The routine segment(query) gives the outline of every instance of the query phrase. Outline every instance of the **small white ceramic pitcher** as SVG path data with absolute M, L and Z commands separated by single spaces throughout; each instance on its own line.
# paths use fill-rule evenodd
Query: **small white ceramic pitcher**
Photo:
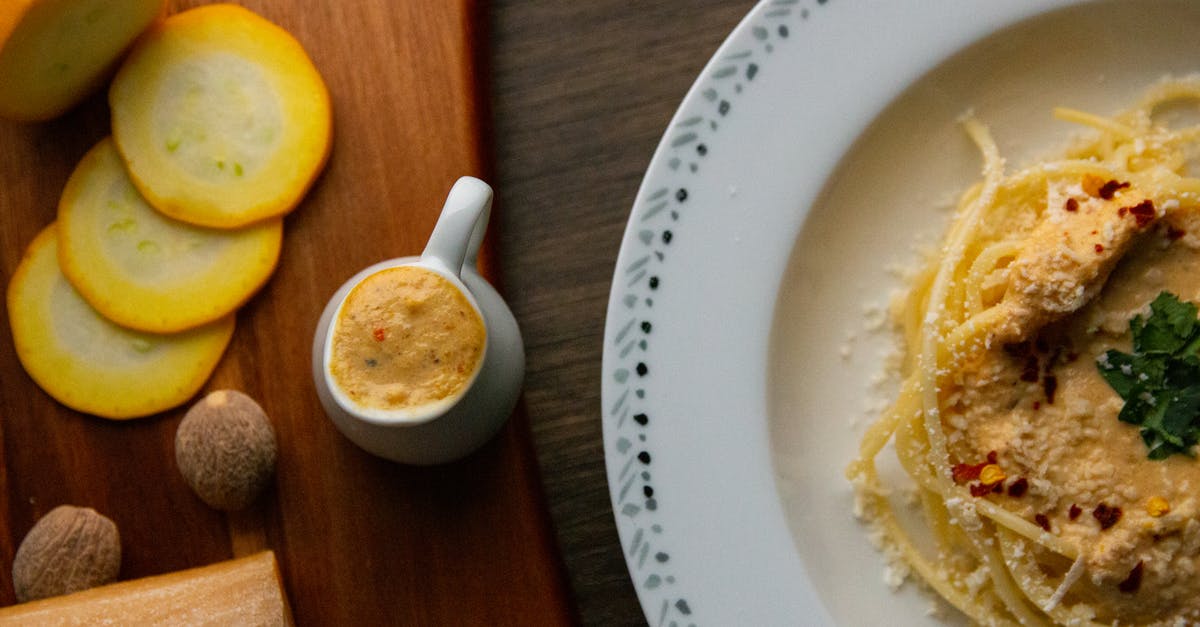
M 515 318 L 499 294 L 477 271 L 477 257 L 489 219 L 493 193 L 491 187 L 477 178 L 461 177 L 452 188 L 426 247 L 420 257 L 403 257 L 376 263 L 353 276 L 337 290 L 326 306 L 318 324 L 313 343 L 313 378 L 320 401 L 331 420 L 348 439 L 372 454 L 403 463 L 426 465 L 454 461 L 478 449 L 498 431 L 514 409 L 523 380 L 525 359 L 522 340 Z M 334 325 L 349 292 L 363 280 L 379 271 L 400 266 L 417 266 L 441 275 L 461 292 L 481 316 L 486 330 L 486 343 L 479 366 L 471 380 L 449 399 L 411 409 L 380 409 L 361 406 L 344 394 L 331 375 L 330 366 Z

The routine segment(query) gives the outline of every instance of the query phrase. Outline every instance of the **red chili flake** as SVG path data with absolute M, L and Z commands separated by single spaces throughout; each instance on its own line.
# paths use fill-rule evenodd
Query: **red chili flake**
M 992 488 L 992 493 L 999 494 L 1004 494 L 1004 481 L 1002 480 L 995 484 Z
M 979 478 L 982 468 L 986 466 L 989 462 L 982 462 L 972 465 L 963 463 L 955 464 L 952 469 L 952 477 L 956 484 L 960 485 Z
M 373 332 L 373 336 L 376 341 L 382 342 L 386 337 L 386 333 L 385 329 L 381 328 L 376 328 Z
M 1040 409 L 1041 405 L 1041 401 L 1034 401 L 1032 406 L 1035 411 Z
M 1008 488 L 1008 494 L 1010 497 L 1019 498 L 1026 494 L 1028 487 L 1028 480 L 1024 477 L 1020 477 L 1012 483 Z
M 1129 213 L 1134 216 L 1137 226 L 1140 228 L 1144 227 L 1155 219 L 1156 215 L 1156 211 L 1152 201 L 1148 199 L 1136 205 L 1128 208 Z
M 1042 379 L 1044 393 L 1048 404 L 1053 404 L 1057 387 L 1057 379 L 1055 375 L 1051 374 L 1046 374 Z
M 1079 204 L 1077 200 L 1073 198 L 1068 198 L 1065 203 L 1064 209 L 1069 212 L 1075 212 L 1079 209 Z
M 1100 244 L 1095 244 L 1094 249 L 1097 254 L 1101 254 L 1104 250 L 1104 246 Z
M 1077 519 L 1082 513 L 1082 509 L 1076 504 L 1072 504 L 1069 509 L 1068 514 L 1069 519 L 1073 521 Z
M 1136 593 L 1139 589 L 1142 581 L 1144 565 L 1140 559 L 1130 572 L 1126 579 L 1118 584 L 1118 588 L 1120 592 L 1128 594 Z
M 1020 380 L 1027 382 L 1036 382 L 1039 378 L 1039 364 L 1036 356 L 1031 355 L 1026 358 L 1020 377 Z
M 1128 212 L 1128 208 L 1124 207 L 1122 207 L 1118 209 L 1118 216 L 1123 218 Z
M 982 468 L 985 464 L 970 465 L 963 463 L 957 463 L 952 468 L 952 477 L 955 483 L 960 485 L 968 482 L 972 480 L 977 479 Z
M 1049 532 L 1051 531 L 1050 521 L 1046 515 L 1039 513 L 1034 516 L 1035 521 L 1044 531 Z
M 1179 239 L 1183 237 L 1186 233 L 1186 231 L 1177 228 L 1173 226 L 1169 226 L 1166 235 L 1168 239 L 1174 241 Z
M 1108 180 L 1099 190 L 1099 196 L 1106 200 L 1111 200 L 1118 190 L 1131 187 L 1129 182 L 1119 182 L 1115 180 Z
M 989 451 L 986 458 L 986 461 L 975 464 L 957 463 L 952 468 L 952 477 L 955 483 L 960 485 L 978 479 L 983 468 L 989 464 L 996 464 L 998 459 L 996 451 Z
M 982 497 L 992 492 L 994 486 L 982 484 L 971 484 L 969 488 L 971 495 L 975 497 Z
M 1123 513 L 1120 507 L 1110 506 L 1102 502 L 1094 510 L 1092 514 L 1095 519 L 1099 522 L 1101 530 L 1107 530 L 1116 524 L 1120 519 Z

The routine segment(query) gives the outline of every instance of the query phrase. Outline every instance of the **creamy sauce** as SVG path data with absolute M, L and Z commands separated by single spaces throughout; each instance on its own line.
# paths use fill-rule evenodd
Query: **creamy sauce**
M 486 333 L 482 319 L 463 294 L 449 281 L 436 273 L 419 267 L 401 266 L 382 270 L 366 278 L 349 293 L 336 322 L 333 336 L 330 369 L 334 382 L 352 400 L 365 407 L 387 410 L 411 409 L 453 397 L 461 393 L 474 375 L 484 352 Z
M 1200 211 L 1188 208 L 1169 215 L 1157 226 L 1139 235 L 1105 281 L 1096 297 L 1079 310 L 1044 327 L 1027 329 L 1022 343 L 997 344 L 960 367 L 946 403 L 953 409 L 944 417 L 952 458 L 981 463 L 993 450 L 1010 486 L 1018 479 L 1025 479 L 1029 489 L 1018 497 L 1003 491 L 984 496 L 1081 548 L 1089 575 L 1073 588 L 1067 599 L 1084 599 L 1101 610 L 1096 620 L 1142 623 L 1148 615 L 1200 618 L 1200 460 L 1178 454 L 1159 461 L 1149 459 L 1137 427 L 1117 420 L 1124 403 L 1101 376 L 1095 362 L 1109 348 L 1130 352 L 1129 320 L 1138 313 L 1148 316 L 1148 305 L 1161 291 L 1170 291 L 1186 301 L 1200 301 Z M 1117 589 L 1139 569 L 1142 583 L 1132 591 Z M 1120 509 L 1120 516 L 1105 530 L 1100 523 L 1107 513 L 1111 523 L 1113 507 Z M 1051 245 L 1032 240 L 1028 246 L 1052 249 Z

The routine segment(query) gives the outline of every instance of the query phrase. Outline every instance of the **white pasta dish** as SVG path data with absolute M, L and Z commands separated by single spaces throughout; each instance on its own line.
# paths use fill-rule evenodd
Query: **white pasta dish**
M 1107 118 L 1071 109 L 1056 109 L 1059 118 L 1082 125 L 1081 132 L 1058 157 L 1019 168 L 1007 167 L 985 125 L 967 116 L 962 124 L 983 155 L 983 178 L 964 193 L 938 250 L 927 259 L 892 312 L 904 346 L 900 391 L 894 403 L 865 433 L 858 456 L 847 468 L 864 517 L 880 530 L 886 548 L 941 597 L 979 624 L 1170 625 L 1200 623 L 1200 329 L 1195 302 L 1200 302 L 1200 181 L 1188 168 L 1200 151 L 1200 126 L 1180 122 L 1186 109 L 1200 109 L 1200 77 L 1160 80 L 1124 113 Z M 889 444 L 917 488 L 923 523 L 936 541 L 932 549 L 914 540 L 881 478 L 877 460 Z

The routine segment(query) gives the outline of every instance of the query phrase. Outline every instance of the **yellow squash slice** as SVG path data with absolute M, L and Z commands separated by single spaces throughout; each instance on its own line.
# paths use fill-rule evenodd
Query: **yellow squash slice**
M 229 342 L 234 329 L 234 316 L 182 334 L 158 335 L 128 330 L 105 319 L 85 302 L 58 269 L 57 226 L 52 224 L 37 236 L 26 251 L 7 288 L 7 306 L 14 343 L 19 360 L 32 379 L 53 398 L 73 409 L 102 417 L 120 419 L 146 416 L 180 405 L 194 396 L 211 374 Z
M 248 10 L 234 5 L 207 5 L 173 15 L 151 29 L 135 47 L 115 77 L 109 93 L 114 138 L 134 182 L 153 207 L 171 217 L 202 226 L 231 229 L 283 214 L 297 206 L 327 160 L 331 143 L 331 111 L 328 92 L 320 75 L 299 43 L 284 30 Z
M 129 46 L 162 12 L 164 0 L 0 0 L 0 117 L 25 121 L 50 119 L 65 112 L 102 85 L 114 63 Z
M 220 319 L 235 311 L 267 281 L 278 262 L 282 240 L 282 218 L 275 218 L 238 230 L 223 230 L 200 227 L 165 217 L 147 205 L 129 179 L 121 159 L 110 139 L 99 142 L 82 160 L 66 184 L 58 209 L 59 261 L 64 274 L 89 304 L 109 319 L 128 328 L 159 333 L 179 332 Z

